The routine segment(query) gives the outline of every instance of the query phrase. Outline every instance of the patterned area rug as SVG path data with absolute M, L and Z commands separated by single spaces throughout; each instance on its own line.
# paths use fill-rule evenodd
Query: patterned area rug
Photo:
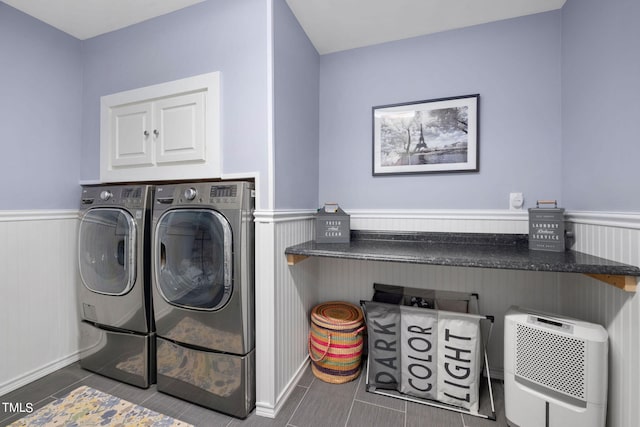
M 25 426 L 59 426 L 74 427 L 97 426 L 142 426 L 165 427 L 193 427 L 191 425 L 119 398 L 86 386 L 82 386 L 74 390 L 67 395 L 35 411 L 31 414 L 11 424 L 10 427 Z

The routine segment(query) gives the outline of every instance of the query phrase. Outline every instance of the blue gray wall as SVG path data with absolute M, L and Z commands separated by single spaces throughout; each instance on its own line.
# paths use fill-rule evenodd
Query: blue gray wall
M 597 0 L 567 0 L 562 13 L 563 42 L 562 46 L 563 130 L 563 193 L 567 207 L 578 210 L 599 211 L 640 211 L 640 187 L 639 183 L 640 141 L 636 130 L 640 115 L 640 8 L 638 0 L 612 0 L 604 2 Z
M 537 199 L 552 198 L 561 200 L 561 11 L 535 15 L 322 56 L 320 60 L 320 175 L 319 202 L 334 201 L 350 209 L 507 209 L 510 191 L 523 192 L 528 207 Z M 480 93 L 480 173 L 434 174 L 372 177 L 372 106 L 471 94 Z
M 303 209 L 316 208 L 318 198 L 319 104 L 319 56 L 287 5 L 284 0 L 274 0 L 274 165 L 275 209 Z
M 640 115 L 639 93 L 640 57 L 635 53 L 640 35 L 640 3 L 628 0 L 568 0 L 562 10 L 318 57 L 283 0 L 274 1 L 274 145 L 275 209 L 307 208 L 335 200 L 347 208 L 506 209 L 509 191 L 523 191 L 529 207 L 536 198 L 557 198 L 564 207 L 576 210 L 640 211 L 635 171 L 640 148 L 631 126 Z M 263 0 L 211 0 L 83 43 L 0 2 L 0 50 L 3 55 L 0 119 L 4 152 L 0 159 L 0 176 L 3 180 L 0 210 L 76 208 L 79 180 L 96 181 L 99 175 L 99 97 L 106 94 L 216 70 L 222 70 L 224 173 L 258 172 L 265 186 L 268 168 L 267 137 L 267 5 Z M 480 93 L 480 172 L 472 173 L 379 177 L 371 176 L 371 106 L 465 94 Z
M 0 68 L 0 128 L 1 132 L 0 177 L 0 210 L 59 209 L 77 208 L 79 191 L 78 180 L 80 167 L 81 115 L 81 48 L 78 40 L 0 2 L 0 50 L 2 57 Z
M 263 186 L 261 192 L 266 193 L 267 161 L 267 3 L 263 0 L 210 0 L 200 4 L 123 29 L 87 40 L 83 44 L 83 77 L 82 180 L 97 180 L 99 176 L 99 128 L 100 96 L 213 71 L 221 71 L 222 104 L 223 174 L 259 172 Z

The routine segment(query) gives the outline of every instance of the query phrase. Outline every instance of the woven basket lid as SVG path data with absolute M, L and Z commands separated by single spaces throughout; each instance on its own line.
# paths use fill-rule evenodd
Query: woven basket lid
M 363 322 L 363 314 L 359 307 L 353 304 L 346 302 L 332 301 L 319 304 L 313 308 L 311 315 L 313 321 L 343 328 L 347 328 L 361 325 Z

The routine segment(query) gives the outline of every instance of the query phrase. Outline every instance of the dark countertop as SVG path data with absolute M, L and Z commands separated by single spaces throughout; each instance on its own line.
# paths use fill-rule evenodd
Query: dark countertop
M 513 234 L 439 233 L 422 233 L 374 232 L 352 231 L 350 243 L 318 243 L 311 241 L 286 248 L 285 254 L 363 260 L 466 267 L 538 271 L 634 276 L 640 276 L 640 268 L 575 251 L 553 252 L 528 250 L 528 235 Z

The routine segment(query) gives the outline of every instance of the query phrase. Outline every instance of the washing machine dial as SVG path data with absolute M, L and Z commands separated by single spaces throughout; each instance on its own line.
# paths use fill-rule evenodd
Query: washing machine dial
M 100 199 L 104 201 L 106 201 L 110 199 L 113 195 L 111 192 L 112 191 L 104 190 L 100 192 Z
M 195 188 L 191 187 L 192 188 L 185 189 L 184 192 L 184 198 L 188 200 L 194 200 L 197 194 L 197 190 Z

